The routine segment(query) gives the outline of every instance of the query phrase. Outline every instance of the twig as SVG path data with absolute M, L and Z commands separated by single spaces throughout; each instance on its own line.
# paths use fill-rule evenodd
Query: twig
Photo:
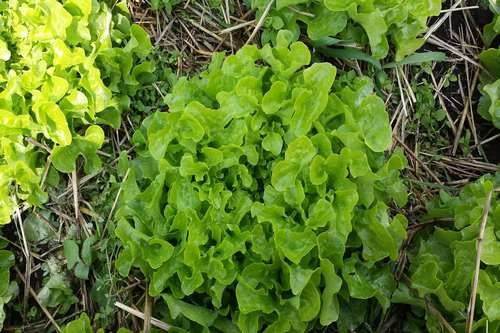
M 78 190 L 78 181 L 77 177 L 76 170 L 72 172 L 71 179 L 72 189 L 73 199 L 74 209 L 75 219 L 79 224 L 80 220 L 80 215 L 78 197 L 79 199 Z
M 447 13 L 457 11 L 461 11 L 475 9 L 479 9 L 480 7 L 476 5 L 474 6 L 469 6 L 457 8 L 453 8 L 441 10 L 440 14 L 441 13 Z
M 155 46 L 159 44 L 159 43 L 163 38 L 168 31 L 170 31 L 170 30 L 172 26 L 175 21 L 175 19 L 172 19 L 165 27 L 160 34 L 156 37 L 155 42 Z
M 443 185 L 443 183 L 441 181 L 424 162 L 422 162 L 408 146 L 398 138 L 396 137 L 398 136 L 393 135 L 393 137 L 398 143 L 402 145 L 405 150 L 421 165 L 438 184 Z
M 133 315 L 134 316 L 144 320 L 145 316 L 143 313 L 124 304 L 119 302 L 115 302 L 114 305 L 119 308 Z M 170 330 L 170 325 L 153 317 L 151 317 L 151 325 L 155 326 L 166 331 Z
M 195 14 L 200 18 L 200 23 L 206 22 L 207 24 L 211 25 L 214 29 L 218 30 L 222 24 L 221 23 L 220 18 L 215 16 L 207 6 L 204 6 L 197 1 L 193 4 L 196 5 L 201 11 L 201 12 L 191 6 L 187 6 L 186 8 L 193 12 Z
M 428 298 L 426 296 L 425 301 L 426 306 L 429 310 L 440 322 L 448 332 L 452 333 L 456 333 L 456 331 L 454 329 L 442 315 L 434 306 Z
M 50 154 L 51 154 L 51 148 L 44 144 L 39 142 L 32 138 L 27 138 L 26 141 L 36 146 L 45 150 Z
M 100 170 L 98 171 L 93 173 L 85 176 L 80 179 L 79 180 L 79 185 L 82 185 L 86 183 L 93 178 L 103 172 Z M 68 187 L 64 192 L 57 196 L 57 200 L 59 200 L 63 197 L 67 195 L 72 192 L 72 188 Z M 116 163 L 114 159 L 114 161 L 110 163 L 112 164 Z M 116 162 L 118 159 L 117 157 Z
M 268 14 L 274 2 L 274 0 L 270 0 L 267 5 L 263 13 L 259 19 L 257 24 L 246 42 L 245 45 L 249 44 L 254 38 L 262 26 L 264 22 L 264 21 Z
M 71 177 L 72 188 L 73 200 L 75 219 L 77 224 L 79 228 L 82 228 L 84 232 L 87 237 L 91 235 L 81 214 L 79 204 L 79 196 L 78 185 L 79 187 L 78 181 L 77 174 L 76 170 L 72 172 Z
M 434 86 L 435 92 L 435 93 L 434 97 L 438 96 L 438 100 L 443 110 L 444 110 L 451 129 L 454 135 L 456 135 L 457 130 L 448 110 L 445 104 L 440 90 L 441 90 L 442 86 L 444 83 L 444 79 L 440 81 L 440 82 L 439 86 L 437 83 L 434 75 L 432 71 L 431 74 L 431 78 Z
M 468 111 L 470 108 L 471 100 L 472 96 L 469 95 L 467 99 L 466 99 L 464 108 L 461 115 L 460 121 L 454 141 L 453 145 L 452 154 L 454 156 L 455 156 L 457 151 L 459 142 L 465 121 Z M 472 92 L 475 88 L 479 76 L 480 70 L 478 69 L 475 74 L 473 78 L 473 80 L 471 84 L 471 90 Z
M 204 27 L 193 20 L 189 20 L 190 23 L 197 28 L 202 31 L 206 33 L 216 39 L 217 41 L 221 42 L 225 41 L 222 38 L 213 32 Z
M 479 146 L 481 146 L 487 143 L 495 140 L 499 138 L 500 138 L 500 133 L 497 134 L 489 138 L 485 139 L 482 141 L 472 146 L 471 148 L 475 148 Z
M 287 8 L 296 13 L 300 15 L 306 16 L 307 17 L 314 18 L 315 16 L 314 14 L 307 12 L 302 11 L 298 9 L 293 6 L 288 6 Z
M 423 38 L 425 40 L 429 38 L 442 24 L 452 13 L 453 12 L 449 10 L 452 10 L 456 8 L 461 4 L 463 0 L 458 0 L 457 2 L 453 4 L 453 6 L 449 8 L 447 12 L 443 15 L 429 28 L 427 32 Z
M 477 62 L 472 59 L 466 55 L 457 50 L 456 48 L 437 37 L 435 36 L 430 36 L 427 40 L 427 42 L 433 45 L 440 47 L 447 50 L 456 55 L 475 66 L 478 67 L 482 68 L 482 66 Z
M 151 311 L 152 313 L 151 304 L 151 299 L 149 295 L 148 287 L 146 287 L 145 294 L 144 293 L 145 297 L 144 318 L 144 325 L 143 332 L 146 333 L 150 333 L 151 327 Z
M 472 286 L 471 295 L 468 307 L 466 323 L 466 332 L 471 333 L 472 329 L 474 314 L 479 275 L 481 259 L 482 248 L 486 224 L 488 219 L 488 215 L 491 207 L 491 201 L 493 190 L 490 190 L 487 195 L 483 210 L 483 212 L 477 244 L 477 250 L 473 283 Z
M 29 289 L 30 285 L 31 271 L 31 254 L 28 245 L 25 233 L 21 214 L 16 200 L 16 208 L 15 212 L 16 216 L 16 221 L 18 222 L 22 240 L 23 246 L 23 251 L 26 259 L 25 266 L 25 285 L 23 299 L 23 316 L 25 316 L 28 308 Z M 14 199 L 15 201 L 15 196 Z
M 220 31 L 219 34 L 224 34 L 229 33 L 236 30 L 246 27 L 255 23 L 255 20 L 251 20 L 251 21 L 244 22 L 227 28 Z
M 402 106 L 401 125 L 401 135 L 403 141 L 404 139 L 404 135 L 406 124 L 406 120 L 408 116 L 408 112 L 402 86 L 400 77 L 399 72 L 400 71 L 396 70 L 396 75 L 398 83 L 399 90 L 401 101 Z M 395 126 L 394 131 L 396 131 L 396 127 Z M 398 121 L 399 123 L 399 118 Z
M 401 67 L 402 66 L 396 66 L 396 71 L 397 69 L 400 73 L 406 86 L 407 94 L 412 102 L 415 104 L 417 101 L 413 91 L 409 82 Z

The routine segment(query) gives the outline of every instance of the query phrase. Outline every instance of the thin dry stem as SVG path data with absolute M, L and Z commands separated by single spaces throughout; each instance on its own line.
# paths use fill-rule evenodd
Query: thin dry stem
M 458 50 L 453 46 L 437 37 L 433 35 L 433 36 L 428 37 L 427 42 L 436 46 L 441 47 L 456 55 L 462 59 L 468 62 L 477 67 L 482 67 L 481 65 L 471 58 Z
M 254 38 L 262 26 L 271 8 L 274 3 L 274 0 L 270 0 L 265 8 L 265 9 L 258 21 L 257 24 L 245 44 L 249 44 Z
M 428 30 L 426 34 L 424 36 L 424 40 L 428 39 L 443 23 L 448 19 L 453 12 L 454 11 L 449 11 L 456 8 L 461 4 L 463 0 L 458 0 L 458 1 L 454 3 L 452 7 L 449 8 L 448 12 L 444 13 Z
M 149 296 L 148 288 L 147 287 L 144 294 L 145 298 L 144 317 L 144 325 L 143 329 L 144 333 L 150 333 L 151 327 L 151 318 L 152 312 L 151 299 Z
M 244 28 L 251 25 L 254 25 L 255 21 L 256 20 L 251 20 L 251 21 L 240 23 L 231 27 L 224 29 L 219 32 L 219 34 L 224 34 L 232 32 L 239 29 Z
M 21 213 L 18 205 L 16 201 L 16 211 L 15 209 L 16 220 L 19 226 L 19 229 L 21 236 L 23 247 L 23 252 L 25 256 L 25 285 L 23 299 L 23 315 L 25 316 L 27 312 L 28 308 L 29 289 L 30 285 L 31 275 L 31 266 L 32 260 L 30 251 L 26 237 L 23 223 Z M 15 201 L 15 196 L 14 199 Z
M 474 6 L 469 6 L 457 8 L 444 9 L 439 13 L 446 13 L 458 11 L 462 11 L 474 9 L 479 9 L 480 7 L 476 5 Z
M 48 310 L 42 305 L 35 291 L 28 285 L 29 292 L 32 296 L 41 309 L 58 332 L 62 332 L 60 327 L 55 320 Z M 23 282 L 26 286 L 27 282 L 17 267 L 13 267 L 16 272 L 18 276 Z
M 470 93 L 467 99 L 466 98 L 465 104 L 460 120 L 459 126 L 456 133 L 453 145 L 452 155 L 455 156 L 457 151 L 459 142 L 465 121 L 468 111 L 470 109 L 471 99 Z M 471 85 L 471 91 L 475 88 L 479 75 L 480 71 L 481 70 L 477 69 Z
M 466 332 L 471 333 L 473 324 L 474 314 L 478 284 L 480 267 L 481 260 L 482 248 L 484 238 L 484 234 L 489 213 L 491 206 L 491 202 L 493 191 L 494 190 L 490 190 L 487 195 L 484 206 L 479 235 L 477 243 L 477 249 L 474 275 L 471 292 L 471 295 L 468 307 L 466 325 Z
M 446 330 L 450 333 L 457 333 L 454 329 L 439 311 L 439 310 L 435 308 L 430 299 L 426 297 L 425 302 L 426 306 L 432 314 L 436 317 Z
M 437 183 L 441 185 L 443 184 L 441 181 L 429 167 L 417 157 L 413 151 L 403 142 L 398 138 L 396 136 L 392 136 L 412 157 L 416 161 L 422 166 Z
M 115 302 L 114 305 L 119 308 L 133 315 L 134 316 L 144 320 L 145 319 L 145 315 L 141 312 L 124 304 L 120 302 Z M 151 317 L 151 325 L 164 330 L 167 331 L 170 329 L 170 325 L 160 320 L 153 317 Z
M 448 110 L 442 96 L 441 91 L 440 91 L 444 82 L 444 79 L 442 78 L 439 85 L 436 82 L 436 80 L 434 75 L 431 71 L 431 78 L 433 83 L 433 87 L 435 91 L 435 93 L 434 98 L 437 94 L 438 100 L 441 106 L 446 113 L 446 117 L 454 135 L 456 135 L 457 130 L 449 111 Z
M 73 195 L 73 199 L 74 211 L 75 219 L 79 224 L 80 220 L 79 200 L 78 185 L 78 181 L 76 171 L 73 171 L 71 177 L 72 191 Z

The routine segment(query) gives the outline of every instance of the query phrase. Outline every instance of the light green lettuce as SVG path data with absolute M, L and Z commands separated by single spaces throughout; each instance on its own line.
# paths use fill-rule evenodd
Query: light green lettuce
M 140 61 L 150 52 L 151 46 L 148 34 L 137 25 L 131 24 L 127 8 L 124 2 L 113 3 L 111 8 L 105 1 L 87 0 L 58 0 L 27 1 L 13 0 L 0 3 L 0 125 L 0 224 L 8 223 L 16 201 L 12 197 L 12 193 L 18 193 L 17 200 L 40 206 L 46 198 L 40 187 L 40 177 L 47 161 L 47 152 L 34 146 L 34 140 L 44 143 L 52 152 L 49 158 L 57 170 L 64 172 L 74 171 L 76 158 L 81 154 L 85 160 L 85 172 L 94 171 L 100 167 L 100 161 L 95 152 L 102 146 L 104 134 L 101 125 L 108 125 L 118 129 L 122 112 L 128 109 L 130 100 L 142 83 L 147 81 L 152 70 L 152 63 Z

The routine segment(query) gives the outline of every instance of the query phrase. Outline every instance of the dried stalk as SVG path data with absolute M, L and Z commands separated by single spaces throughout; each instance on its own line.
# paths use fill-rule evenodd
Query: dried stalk
M 468 307 L 466 323 L 466 332 L 471 333 L 472 331 L 473 322 L 477 291 L 478 285 L 481 257 L 485 229 L 488 218 L 489 213 L 491 206 L 491 202 L 493 190 L 490 190 L 487 195 L 483 210 L 483 213 L 477 245 L 477 250 L 473 283 L 472 286 L 471 295 Z
M 119 302 L 115 302 L 114 305 L 119 308 L 133 315 L 134 316 L 144 320 L 145 318 L 145 314 L 124 304 Z M 151 317 L 151 325 L 155 326 L 166 331 L 170 330 L 170 325 L 153 317 Z

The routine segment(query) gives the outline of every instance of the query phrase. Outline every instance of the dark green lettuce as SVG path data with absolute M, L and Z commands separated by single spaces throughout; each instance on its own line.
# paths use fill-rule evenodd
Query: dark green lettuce
M 282 29 L 292 30 L 296 39 L 300 34 L 300 22 L 306 26 L 307 36 L 313 41 L 320 44 L 334 44 L 341 41 L 370 46 L 371 54 L 377 59 L 387 57 L 389 50 L 389 42 L 395 46 L 395 59 L 398 61 L 411 54 L 423 45 L 424 40 L 419 36 L 427 30 L 427 21 L 429 17 L 439 15 L 441 7 L 441 0 L 395 0 L 387 1 L 365 0 L 275 0 L 272 5 L 264 24 L 265 30 L 263 36 L 263 40 L 274 40 L 277 30 Z M 251 7 L 257 10 L 257 16 L 261 16 L 270 1 L 266 0 L 251 0 Z
M 4 249 L 0 249 L 0 328 L 2 327 L 5 319 L 5 313 L 3 307 L 11 298 L 17 294 L 18 289 L 17 285 L 14 281 L 10 281 L 10 270 L 14 263 L 14 254 L 9 251 Z
M 124 245 L 116 261 L 117 270 L 126 277 L 133 266 L 139 268 L 149 281 L 149 294 L 164 298 L 169 311 L 166 321 L 189 332 L 201 332 L 203 328 L 223 332 L 302 332 L 339 321 L 340 303 L 353 298 L 378 302 L 383 310 L 387 309 L 395 284 L 389 262 L 397 258 L 399 247 L 406 235 L 406 220 L 402 215 L 391 216 L 387 205 L 405 205 L 407 195 L 398 173 L 407 165 L 404 156 L 398 151 L 386 161 L 384 153 L 391 143 L 391 130 L 383 101 L 373 93 L 373 82 L 364 76 L 345 83 L 334 83 L 337 69 L 329 63 L 312 63 L 309 49 L 301 42 L 290 43 L 291 35 L 281 31 L 275 47 L 244 46 L 237 54 L 226 57 L 217 53 L 207 71 L 191 79 L 181 78 L 167 97 L 170 112 L 158 112 L 147 118 L 134 136 L 138 156 L 128 163 L 129 170 L 117 216 L 118 222 L 115 233 Z
M 494 191 L 495 182 L 492 176 L 487 176 L 464 187 L 458 196 L 452 196 L 442 190 L 439 197 L 429 203 L 424 221 L 451 221 L 454 225 L 450 228 L 445 225 L 433 227 L 418 240 L 417 250 L 410 257 L 409 276 L 414 293 L 402 285 L 395 295 L 394 302 L 406 303 L 428 310 L 423 299 L 427 297 L 457 331 L 464 331 L 467 309 L 470 299 L 471 289 L 475 268 L 478 236 L 484 209 L 489 193 L 492 192 L 491 205 L 485 227 L 485 232 L 482 244 L 481 267 L 479 274 L 474 330 L 496 332 L 500 331 L 500 199 L 498 191 Z M 429 332 L 442 332 L 438 321 L 430 311 L 427 315 L 426 325 Z
M 500 48 L 492 48 L 491 44 L 496 37 L 500 34 L 500 7 L 491 3 L 490 8 L 494 14 L 494 18 L 492 22 L 484 27 L 483 38 L 488 49 L 482 51 L 479 55 L 479 59 L 483 67 L 483 70 L 480 76 L 480 84 L 479 89 L 482 94 L 478 106 L 478 113 L 484 118 L 492 122 L 495 127 L 500 128 L 500 68 L 499 64 L 500 60 Z

